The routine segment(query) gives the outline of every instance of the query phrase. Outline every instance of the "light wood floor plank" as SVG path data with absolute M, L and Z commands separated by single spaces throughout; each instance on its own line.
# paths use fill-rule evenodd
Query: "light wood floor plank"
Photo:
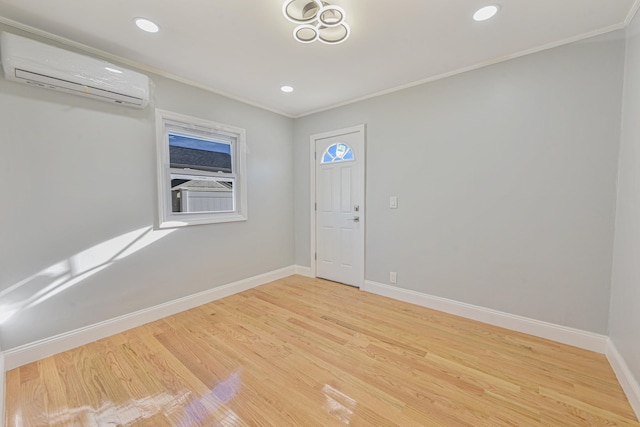
M 64 395 L 67 399 L 68 413 L 67 425 L 72 426 L 89 426 L 93 427 L 98 426 L 98 421 L 95 414 L 96 409 L 89 404 L 89 398 L 84 389 L 83 382 L 76 369 L 75 360 L 75 355 L 80 349 L 73 350 L 58 354 L 53 357 L 57 371 L 56 373 L 64 388 Z
M 605 356 L 595 353 L 370 294 L 339 284 L 296 275 L 196 308 L 8 372 L 6 382 L 6 426 L 238 426 L 554 426 L 640 426 Z
M 40 361 L 40 370 L 41 380 L 44 387 L 46 403 L 46 409 L 49 414 L 49 424 L 53 426 L 63 426 L 68 425 L 68 421 L 71 417 L 67 402 L 68 401 L 62 380 L 58 374 L 56 363 L 54 358 L 48 358 Z
M 23 417 L 20 390 L 20 369 L 14 369 L 6 373 L 6 386 L 5 390 L 11 390 L 11 392 L 6 392 L 6 401 L 4 418 L 5 426 L 14 426 L 21 425 Z
M 19 389 L 23 423 L 25 427 L 37 427 L 49 425 L 49 414 L 46 409 L 45 400 L 45 393 L 40 374 L 40 362 L 36 362 L 19 368 L 20 374 L 20 385 Z

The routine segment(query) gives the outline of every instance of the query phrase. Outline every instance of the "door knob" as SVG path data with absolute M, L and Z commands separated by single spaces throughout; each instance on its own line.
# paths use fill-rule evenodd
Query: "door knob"
M 359 222 L 360 220 L 359 216 L 354 216 L 354 218 L 348 219 L 350 221 Z

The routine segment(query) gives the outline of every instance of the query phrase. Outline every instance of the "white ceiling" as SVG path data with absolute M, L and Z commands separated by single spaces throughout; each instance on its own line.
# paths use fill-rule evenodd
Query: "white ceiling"
M 294 25 L 283 17 L 281 0 L 0 0 L 0 22 L 21 24 L 98 49 L 137 64 L 144 64 L 143 68 L 175 76 L 233 97 L 289 116 L 296 117 L 387 91 L 593 35 L 624 27 L 638 8 L 639 0 L 377 0 L 334 0 L 329 3 L 342 6 L 346 11 L 352 37 L 340 45 L 300 44 L 292 39 Z M 474 22 L 471 17 L 479 7 L 493 3 L 501 4 L 501 12 L 488 22 Z M 161 32 L 154 34 L 142 33 L 133 23 L 133 17 L 147 17 L 161 26 Z M 280 92 L 281 85 L 292 85 L 296 90 L 289 94 Z

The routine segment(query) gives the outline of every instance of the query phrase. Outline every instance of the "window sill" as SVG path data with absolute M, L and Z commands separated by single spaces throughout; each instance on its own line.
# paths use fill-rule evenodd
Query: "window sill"
M 177 228 L 194 225 L 200 225 L 220 223 L 237 222 L 247 221 L 248 220 L 247 216 L 235 213 L 226 215 L 224 214 L 219 214 L 212 216 L 197 218 L 198 215 L 189 215 L 189 218 L 184 217 L 170 218 L 160 222 L 158 228 L 161 229 Z

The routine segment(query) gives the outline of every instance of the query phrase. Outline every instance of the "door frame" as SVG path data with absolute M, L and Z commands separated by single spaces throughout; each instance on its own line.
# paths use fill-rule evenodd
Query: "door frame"
M 362 257 L 362 269 L 359 273 L 359 288 L 363 288 L 365 277 L 366 255 L 365 250 L 367 209 L 366 202 L 366 129 L 365 124 L 345 128 L 311 135 L 310 140 L 310 228 L 310 268 L 312 277 L 317 277 L 317 264 L 316 255 L 317 249 L 316 222 L 316 155 L 315 151 L 316 145 L 316 140 L 334 137 L 349 133 L 357 133 L 361 143 L 362 151 L 359 155 L 362 162 L 360 175 L 362 200 L 360 204 L 363 206 L 364 213 L 361 223 L 362 231 L 360 241 L 357 246 L 361 249 Z

